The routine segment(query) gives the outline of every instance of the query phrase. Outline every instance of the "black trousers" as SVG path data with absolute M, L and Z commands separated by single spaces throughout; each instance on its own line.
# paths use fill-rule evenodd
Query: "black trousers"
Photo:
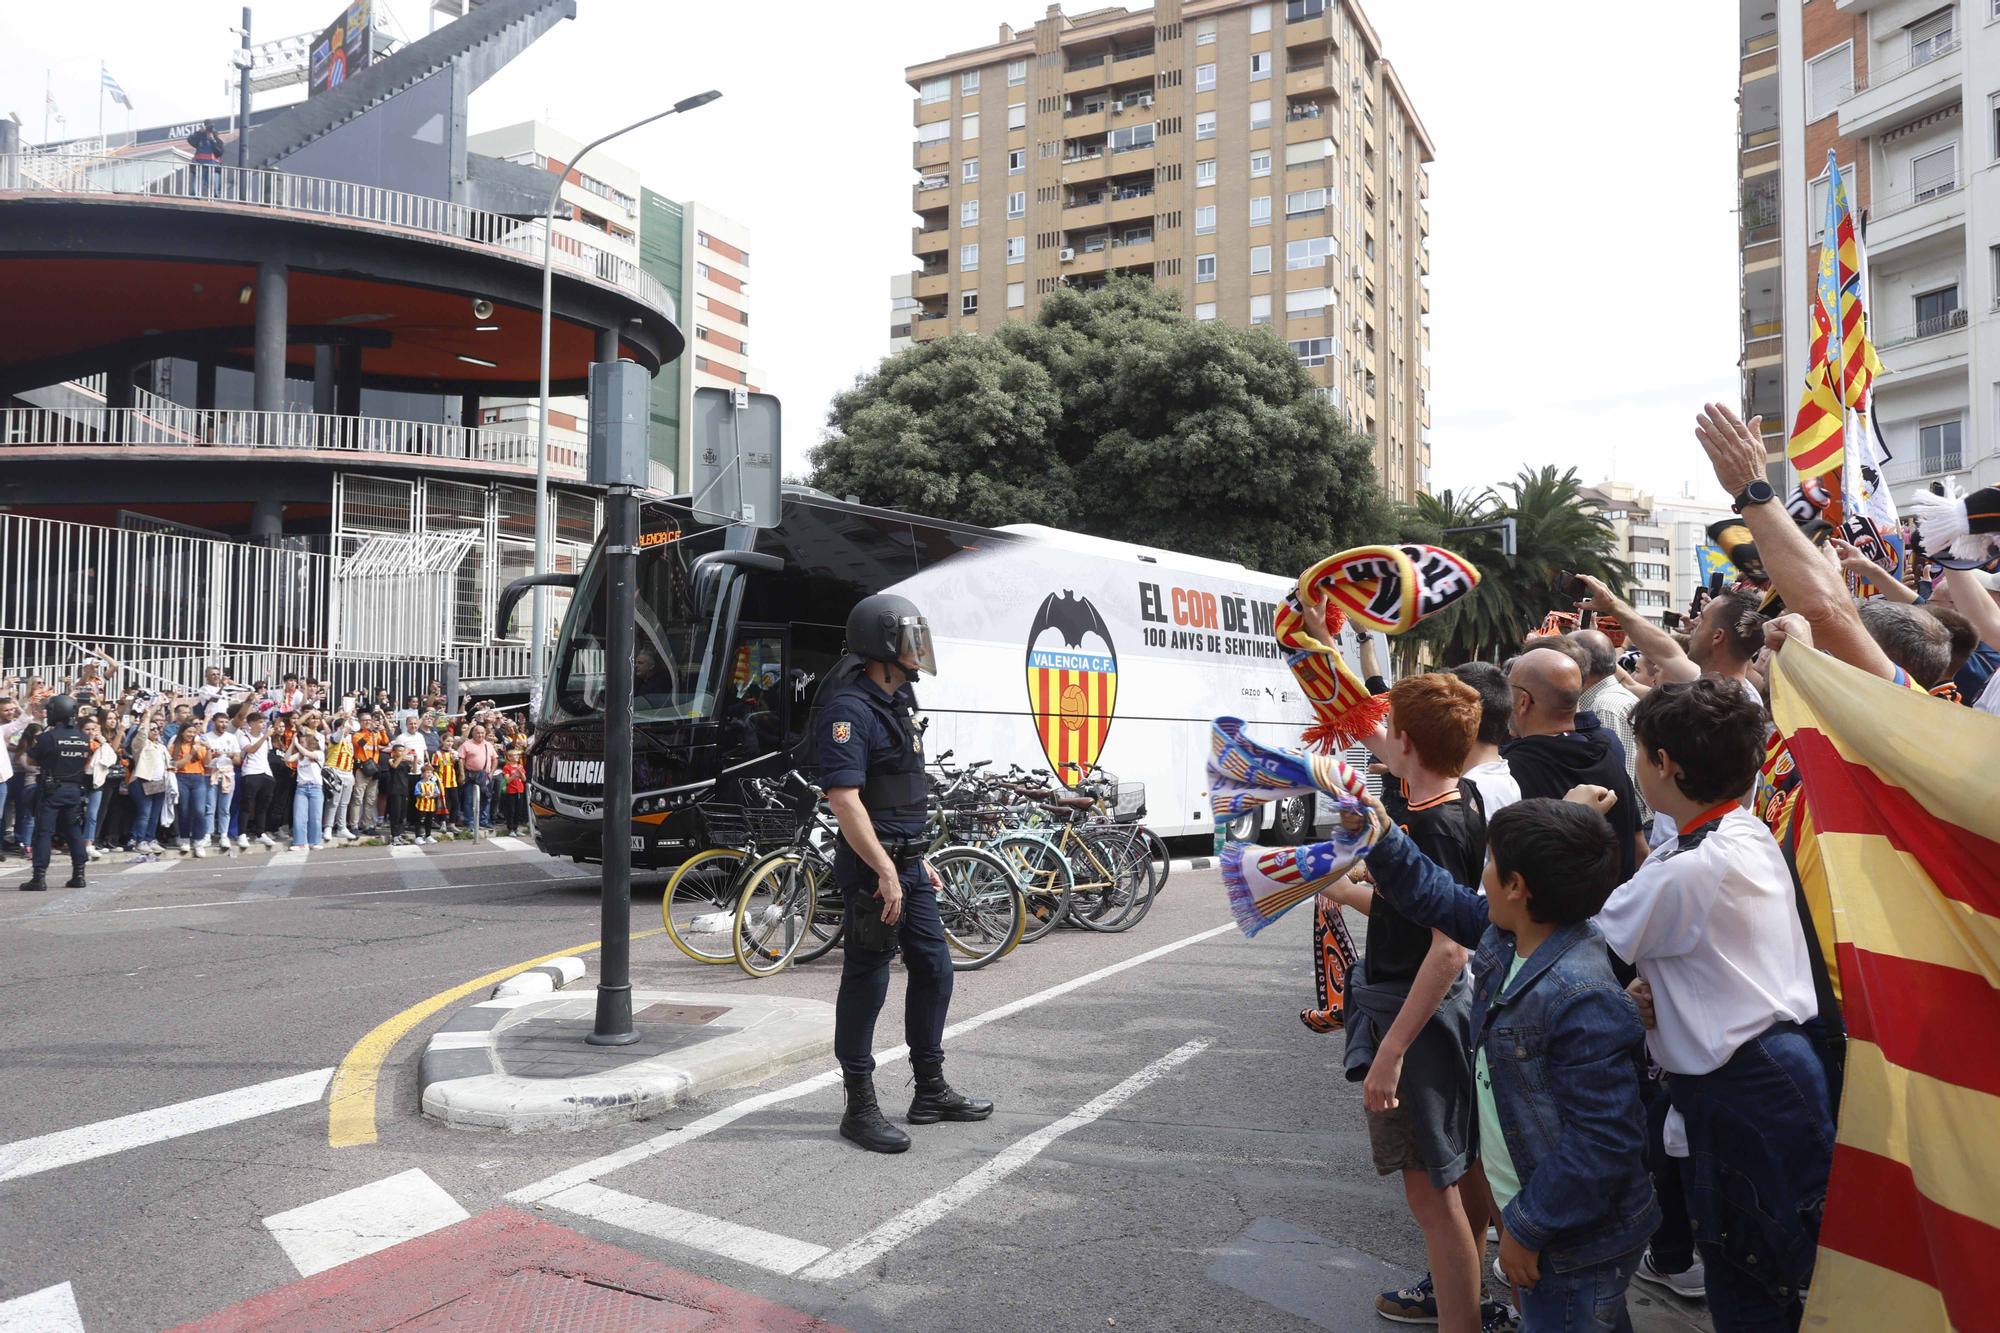
M 267 774 L 246 774 L 239 778 L 237 800 L 242 812 L 240 827 L 243 835 L 255 838 L 267 833 L 270 829 L 269 819 L 275 784 L 274 778 Z
M 84 875 L 88 860 L 84 835 L 85 800 L 82 788 L 72 783 L 39 792 L 41 807 L 34 826 L 32 872 L 37 877 L 44 875 L 51 860 L 53 838 L 59 827 L 68 846 L 73 875 L 80 877 Z
M 391 837 L 403 837 L 411 814 L 411 797 L 412 791 L 411 774 L 399 765 L 382 770 L 381 785 L 390 825 Z

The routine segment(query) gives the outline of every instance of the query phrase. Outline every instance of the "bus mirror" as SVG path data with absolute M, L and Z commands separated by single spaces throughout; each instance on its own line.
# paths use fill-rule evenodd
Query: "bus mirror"
M 581 578 L 577 573 L 566 572 L 525 576 L 511 581 L 504 589 L 495 610 L 494 631 L 496 640 L 508 637 L 513 611 L 521 599 L 535 586 L 557 587 L 575 589 Z

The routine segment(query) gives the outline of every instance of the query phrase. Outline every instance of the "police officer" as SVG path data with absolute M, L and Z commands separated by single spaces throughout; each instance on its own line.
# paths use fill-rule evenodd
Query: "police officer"
M 47 729 L 36 739 L 29 756 L 40 769 L 39 808 L 34 829 L 32 878 L 20 886 L 22 891 L 43 891 L 47 888 L 45 877 L 52 853 L 52 838 L 58 821 L 68 844 L 73 874 L 64 887 L 85 888 L 86 847 L 84 839 L 84 814 L 87 796 L 85 772 L 90 752 L 89 741 L 75 724 L 78 703 L 69 695 L 53 697 L 46 706 Z
M 937 669 L 928 624 L 912 601 L 893 593 L 864 597 L 851 611 L 846 628 L 847 655 L 823 685 L 814 726 L 821 780 L 841 832 L 832 870 L 846 901 L 845 954 L 835 1018 L 835 1051 L 845 1078 L 846 1106 L 839 1132 L 867 1150 L 886 1153 L 906 1151 L 911 1139 L 883 1117 L 874 1091 L 872 1046 L 875 1023 L 887 995 L 890 963 L 900 942 L 908 972 L 904 1024 L 917 1086 L 907 1117 L 911 1124 L 983 1120 L 992 1113 L 992 1102 L 967 1098 L 952 1089 L 943 1076 L 942 1038 L 953 984 L 952 961 L 938 909 L 936 872 L 924 861 L 927 787 L 912 681 Z

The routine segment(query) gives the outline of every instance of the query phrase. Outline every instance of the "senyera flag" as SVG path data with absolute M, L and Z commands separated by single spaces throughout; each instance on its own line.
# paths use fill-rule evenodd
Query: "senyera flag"
M 2000 719 L 1886 682 L 1795 643 L 1774 659 L 1773 716 L 1800 774 L 1802 798 L 1816 832 L 1816 857 L 1799 864 L 1806 898 L 1827 904 L 1848 1043 L 1836 1145 L 1805 1324 L 1808 1328 L 1918 1331 L 1992 1328 L 2000 1303 L 2000 914 L 2000 803 L 1993 800 L 1993 757 L 2000 752 Z

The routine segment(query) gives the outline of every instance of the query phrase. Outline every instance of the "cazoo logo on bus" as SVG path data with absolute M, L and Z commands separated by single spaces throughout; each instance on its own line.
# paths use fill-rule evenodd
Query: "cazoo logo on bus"
M 557 759 L 552 762 L 551 781 L 572 786 L 602 786 L 604 781 L 605 765 L 603 760 L 569 760 Z

